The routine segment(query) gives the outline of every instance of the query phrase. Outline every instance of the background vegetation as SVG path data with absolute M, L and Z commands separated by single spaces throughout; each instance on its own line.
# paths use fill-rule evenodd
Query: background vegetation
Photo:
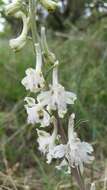
M 96 159 L 91 168 L 86 168 L 85 175 L 87 181 L 90 181 L 90 175 L 91 177 L 91 181 L 96 181 L 97 189 L 100 190 L 106 190 L 107 187 L 104 188 L 104 182 L 100 181 L 107 178 L 107 104 L 107 16 L 107 11 L 99 12 L 99 7 L 103 5 L 107 1 L 94 1 L 94 6 L 91 10 L 91 14 L 88 18 L 84 14 L 88 5 L 85 0 L 69 0 L 68 6 L 63 13 L 58 12 L 48 16 L 46 20 L 39 20 L 48 27 L 48 33 L 47 33 L 49 45 L 60 61 L 60 80 L 66 89 L 70 89 L 76 93 L 78 97 L 76 104 L 70 111 L 76 111 L 76 124 L 77 130 L 80 134 L 81 138 L 93 143 L 95 150 L 95 157 Z M 23 100 L 26 93 L 20 82 L 24 75 L 25 70 L 35 62 L 32 50 L 32 45 L 29 39 L 27 46 L 20 52 L 15 54 L 10 49 L 8 43 L 9 38 L 15 35 L 17 22 L 12 22 L 13 18 L 7 19 L 4 14 L 3 9 L 1 9 L 1 15 L 6 19 L 4 31 L 0 33 L 0 188 L 5 190 L 14 189 L 37 190 L 41 189 L 48 190 L 58 190 L 62 189 L 67 190 L 69 189 L 76 190 L 76 184 L 69 182 L 70 177 L 63 173 L 56 171 L 55 167 L 56 163 L 48 166 L 45 161 L 37 150 L 36 139 L 36 131 L 34 127 L 26 125 L 26 114 L 23 105 L 24 104 Z M 65 119 L 64 123 L 65 131 L 66 129 L 67 121 Z M 86 1 L 90 3 L 92 1 Z

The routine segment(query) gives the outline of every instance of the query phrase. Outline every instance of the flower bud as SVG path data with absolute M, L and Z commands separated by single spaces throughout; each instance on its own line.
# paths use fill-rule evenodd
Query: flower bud
M 55 54 L 50 51 L 48 45 L 46 37 L 45 28 L 46 27 L 42 27 L 41 30 L 41 43 L 43 51 L 44 57 L 46 59 L 46 63 L 47 62 L 54 64 L 56 62 L 56 58 Z
M 22 32 L 19 37 L 15 38 L 16 39 L 11 39 L 9 43 L 9 44 L 11 48 L 12 49 L 16 52 L 21 50 L 26 43 L 27 39 L 28 26 L 29 18 L 27 19 L 26 15 L 22 12 L 20 11 L 16 13 L 15 16 L 17 18 L 21 18 L 23 21 L 23 28 Z
M 39 43 L 37 43 L 36 45 L 35 43 L 36 55 L 36 71 L 41 73 L 42 63 L 42 54 L 41 49 Z
M 16 13 L 18 11 L 19 11 L 22 6 L 22 1 L 20 0 L 15 0 L 15 1 L 6 6 L 5 11 L 7 16 L 8 15 L 12 15 Z
M 40 2 L 44 8 L 48 10 L 50 12 L 54 11 L 58 6 L 59 5 L 55 2 L 51 0 L 40 0 Z
M 12 48 L 14 52 L 20 51 L 22 49 L 26 42 L 26 36 L 24 35 L 22 36 L 21 36 L 15 39 L 11 39 L 9 42 L 9 44 L 11 48 L 11 50 Z

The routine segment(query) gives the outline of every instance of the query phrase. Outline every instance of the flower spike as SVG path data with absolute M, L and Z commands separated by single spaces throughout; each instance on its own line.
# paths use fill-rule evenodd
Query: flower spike
M 63 130 L 62 125 L 63 122 L 59 122 L 65 115 L 68 111 L 68 105 L 74 104 L 77 97 L 75 93 L 65 90 L 64 86 L 61 85 L 59 81 L 58 71 L 59 63 L 54 53 L 52 53 L 48 46 L 45 31 L 45 27 L 41 27 L 41 34 L 40 39 L 37 33 L 36 21 L 37 15 L 38 3 L 40 3 L 43 9 L 45 9 L 50 12 L 61 6 L 61 3 L 56 2 L 56 0 L 40 0 L 35 3 L 35 0 L 31 0 L 27 1 L 23 0 L 13 0 L 13 2 L 8 5 L 5 10 L 7 15 L 13 16 L 21 20 L 23 24 L 22 30 L 20 35 L 16 38 L 9 41 L 9 45 L 14 52 L 20 51 L 25 45 L 27 41 L 27 37 L 29 28 L 31 29 L 32 38 L 30 37 L 33 43 L 34 51 L 36 55 L 36 63 L 34 68 L 28 68 L 25 72 L 25 76 L 21 82 L 25 89 L 30 91 L 33 97 L 25 97 L 25 109 L 27 113 L 27 120 L 28 124 L 34 125 L 39 124 L 40 129 L 36 129 L 38 137 L 37 139 L 38 147 L 39 151 L 46 157 L 46 161 L 49 165 L 53 159 L 61 159 L 61 164 L 55 167 L 59 170 L 66 166 L 66 173 L 70 174 L 72 169 L 73 170 L 79 186 L 80 186 L 80 189 L 85 189 L 85 183 L 80 183 L 82 179 L 81 174 L 83 173 L 84 165 L 89 164 L 94 160 L 93 151 L 93 147 L 88 143 L 80 139 L 75 131 L 75 115 L 73 112 L 69 118 L 67 132 L 67 137 L 65 134 L 66 130 Z M 47 65 L 46 72 L 46 77 L 52 70 L 52 82 L 48 86 L 48 81 L 45 81 L 42 69 L 44 62 L 44 66 Z M 51 133 L 41 130 L 41 127 L 49 127 L 51 124 L 53 127 Z M 90 186 L 90 190 L 95 190 L 95 185 L 93 182 Z M 64 142 L 66 144 L 61 144 Z

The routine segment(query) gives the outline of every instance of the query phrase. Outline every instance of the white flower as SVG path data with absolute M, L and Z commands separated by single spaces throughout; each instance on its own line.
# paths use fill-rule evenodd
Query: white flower
M 26 43 L 27 39 L 28 26 L 29 18 L 27 18 L 25 14 L 21 11 L 18 11 L 15 15 L 16 18 L 21 18 L 23 22 L 23 29 L 20 35 L 21 36 L 16 37 L 18 38 L 12 39 L 9 41 L 9 44 L 12 50 L 16 52 L 21 50 Z
M 88 143 L 83 141 L 82 143 L 81 141 L 77 136 L 77 135 L 74 131 L 74 122 L 75 116 L 76 115 L 72 114 L 69 120 L 68 131 L 68 142 L 66 152 L 66 157 L 71 167 L 79 167 L 82 173 L 83 169 L 83 164 L 88 164 L 92 162 L 94 158 L 91 154 L 92 154 L 93 150 L 93 147 Z
M 50 140 L 51 135 L 48 133 L 42 130 L 36 129 L 37 131 L 38 137 L 37 141 L 39 145 L 39 148 L 37 149 L 39 149 L 41 153 L 46 154 L 48 151 Z
M 45 82 L 43 77 L 42 72 L 39 72 L 34 69 L 30 68 L 26 70 L 26 74 L 27 76 L 22 80 L 22 84 L 25 86 L 26 90 L 30 90 L 32 92 L 37 92 L 42 88 L 44 87 Z
M 68 143 L 67 146 L 66 153 L 66 157 L 68 161 L 70 166 L 73 167 L 79 167 L 82 173 L 83 171 L 83 165 L 84 163 L 88 164 L 92 162 L 94 158 L 94 157 L 89 154 L 92 154 L 93 150 L 92 146 L 88 143 L 79 141 L 80 142 L 75 142 L 77 141 L 73 142 L 71 143 L 73 144 Z
M 93 152 L 93 148 L 89 143 L 85 142 L 81 142 L 81 141 L 77 136 L 77 135 L 74 131 L 74 120 L 75 116 L 76 115 L 72 114 L 69 120 L 68 131 L 68 143 L 66 145 L 62 145 L 62 144 L 55 147 L 54 148 L 53 152 L 54 158 L 58 158 L 65 157 L 68 162 L 68 166 L 71 167 L 79 167 L 82 173 L 83 171 L 83 165 L 84 163 L 88 164 L 92 162 L 94 158 L 95 157 L 91 156 L 92 152 Z
M 13 0 L 15 1 L 6 6 L 5 11 L 7 16 L 8 15 L 13 14 L 17 12 L 19 9 L 20 11 L 20 9 L 22 6 L 22 0 Z
M 48 110 L 58 110 L 59 117 L 63 118 L 65 113 L 67 112 L 67 104 L 74 104 L 75 99 L 76 101 L 76 96 L 75 94 L 71 92 L 65 91 L 64 87 L 58 83 L 58 70 L 57 65 L 53 70 L 53 83 L 50 87 L 50 90 L 49 91 L 41 92 L 42 93 L 38 95 L 37 100 L 42 104 L 47 107 Z
M 26 70 L 26 77 L 22 80 L 22 84 L 25 86 L 26 90 L 30 90 L 31 92 L 35 92 L 35 93 L 39 91 L 45 86 L 45 81 L 41 70 L 42 64 L 42 59 L 41 50 L 39 44 L 36 44 L 36 51 L 37 55 L 35 56 L 37 56 L 36 61 L 36 69 L 34 69 L 30 68 Z
M 40 2 L 44 8 L 45 8 L 49 11 L 54 11 L 58 6 L 58 4 L 52 0 L 40 0 Z
M 54 129 L 52 135 L 51 135 L 48 133 L 42 130 L 37 129 L 38 138 L 37 141 L 39 145 L 39 148 L 38 148 L 41 152 L 42 153 L 45 155 L 46 155 L 48 165 L 49 164 L 50 164 L 52 160 L 53 156 L 53 149 L 55 146 L 55 141 L 57 137 L 57 130 L 56 121 L 54 117 L 53 121 L 54 125 Z
M 40 123 L 42 128 L 43 127 L 44 127 L 49 125 L 50 123 L 50 116 L 47 111 L 45 111 L 43 107 L 42 108 L 41 104 L 37 104 L 35 103 L 35 99 L 34 99 L 30 97 L 26 97 L 25 100 L 27 103 L 25 106 L 28 116 L 28 120 L 27 118 L 29 124 L 33 124 Z

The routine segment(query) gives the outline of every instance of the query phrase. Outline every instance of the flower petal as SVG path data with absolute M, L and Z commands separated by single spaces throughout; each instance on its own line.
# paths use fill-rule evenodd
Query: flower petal
M 65 92 L 66 96 L 65 94 L 66 99 L 66 103 L 69 104 L 74 104 L 74 102 L 77 98 L 76 94 L 68 91 Z

